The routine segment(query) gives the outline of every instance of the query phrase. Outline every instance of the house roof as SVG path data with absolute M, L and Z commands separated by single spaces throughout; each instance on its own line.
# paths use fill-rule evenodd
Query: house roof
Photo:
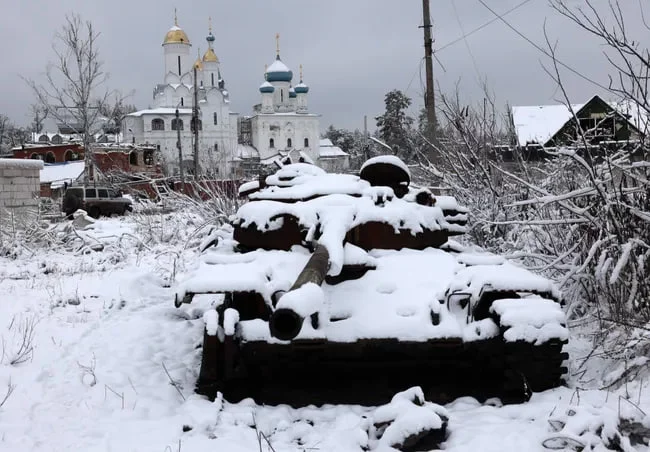
M 85 165 L 84 161 L 76 161 L 71 162 L 52 164 L 45 164 L 40 173 L 40 183 L 51 183 L 51 188 L 57 188 L 63 186 L 65 182 L 71 183 L 77 180 L 83 173 Z
M 344 157 L 348 155 L 347 153 L 343 151 L 340 147 L 334 145 L 330 139 L 324 138 L 319 140 L 319 158 L 329 158 Z
M 562 104 L 555 105 L 521 106 L 512 106 L 512 117 L 518 143 L 521 147 L 533 143 L 544 144 L 557 134 L 563 126 L 572 119 L 573 114 L 567 106 Z M 603 101 L 617 112 L 626 117 L 631 124 L 641 132 L 647 129 L 649 120 L 647 112 L 643 111 L 637 104 L 629 101 Z M 587 102 L 571 105 L 572 112 L 577 113 L 588 104 L 596 100 L 603 100 L 595 96 Z

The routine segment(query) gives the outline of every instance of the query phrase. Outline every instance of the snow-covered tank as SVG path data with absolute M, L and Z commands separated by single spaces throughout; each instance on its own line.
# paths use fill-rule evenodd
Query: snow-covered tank
M 203 247 L 201 263 L 177 285 L 175 304 L 190 303 L 197 294 L 218 294 L 213 305 L 204 313 L 205 329 L 197 392 L 213 397 L 220 391 L 230 402 L 251 396 L 259 403 L 289 403 L 295 405 L 327 403 L 382 404 L 397 392 L 419 385 L 429 401 L 445 402 L 466 394 L 483 400 L 496 396 L 507 402 L 525 402 L 532 393 L 561 385 L 567 356 L 562 350 L 568 336 L 558 293 L 550 281 L 492 254 L 467 249 L 450 238 L 465 232 L 469 213 L 453 197 L 435 196 L 427 189 L 411 186 L 409 168 L 394 155 L 369 159 L 358 174 L 329 174 L 310 164 L 293 164 L 282 167 L 274 174 L 243 185 L 239 193 L 249 199 L 226 224 L 213 232 Z

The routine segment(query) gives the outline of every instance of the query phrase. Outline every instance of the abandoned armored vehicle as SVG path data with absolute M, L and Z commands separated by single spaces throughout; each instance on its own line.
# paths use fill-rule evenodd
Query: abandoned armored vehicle
M 197 392 L 213 397 L 220 391 L 229 402 L 251 397 L 259 403 L 289 403 L 295 405 L 327 403 L 382 404 L 397 392 L 419 385 L 429 401 L 444 402 L 466 395 L 482 400 L 499 396 L 505 403 L 526 401 L 531 393 L 560 385 L 565 372 L 563 347 L 568 336 L 558 294 L 550 281 L 490 253 L 469 251 L 451 238 L 465 232 L 468 212 L 451 197 L 435 196 L 427 189 L 411 186 L 409 168 L 394 155 L 369 159 L 358 174 L 329 174 L 310 164 L 293 164 L 282 167 L 274 174 L 243 185 L 239 193 L 248 198 L 226 225 L 216 230 L 205 243 L 199 267 L 177 284 L 175 301 L 177 308 L 200 294 L 216 294 L 214 305 L 204 314 L 205 328 Z

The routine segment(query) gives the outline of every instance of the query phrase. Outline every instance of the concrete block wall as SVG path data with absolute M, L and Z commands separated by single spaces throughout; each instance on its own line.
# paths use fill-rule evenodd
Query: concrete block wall
M 40 190 L 40 171 L 43 167 L 43 162 L 39 160 L 7 159 L 0 159 L 0 208 L 11 209 L 37 207 L 39 202 Z

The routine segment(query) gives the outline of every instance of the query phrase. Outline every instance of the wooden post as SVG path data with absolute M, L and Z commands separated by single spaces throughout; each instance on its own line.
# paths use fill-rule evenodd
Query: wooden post
M 192 121 L 194 125 L 194 179 L 198 181 L 199 175 L 199 129 L 198 106 L 198 90 L 197 69 L 195 64 L 193 70 L 194 79 L 194 83 L 193 110 Z
M 424 38 L 425 56 L 426 78 L 425 107 L 427 111 L 428 131 L 429 137 L 433 142 L 435 139 L 435 129 L 436 123 L 435 102 L 433 74 L 432 49 L 432 39 L 430 15 L 430 7 L 429 0 L 423 0 L 423 20 Z
M 179 172 L 181 183 L 181 191 L 184 192 L 184 179 L 183 166 L 182 153 L 181 142 L 180 119 L 180 114 L 177 106 L 175 113 L 176 120 L 177 138 L 177 144 L 179 164 Z

